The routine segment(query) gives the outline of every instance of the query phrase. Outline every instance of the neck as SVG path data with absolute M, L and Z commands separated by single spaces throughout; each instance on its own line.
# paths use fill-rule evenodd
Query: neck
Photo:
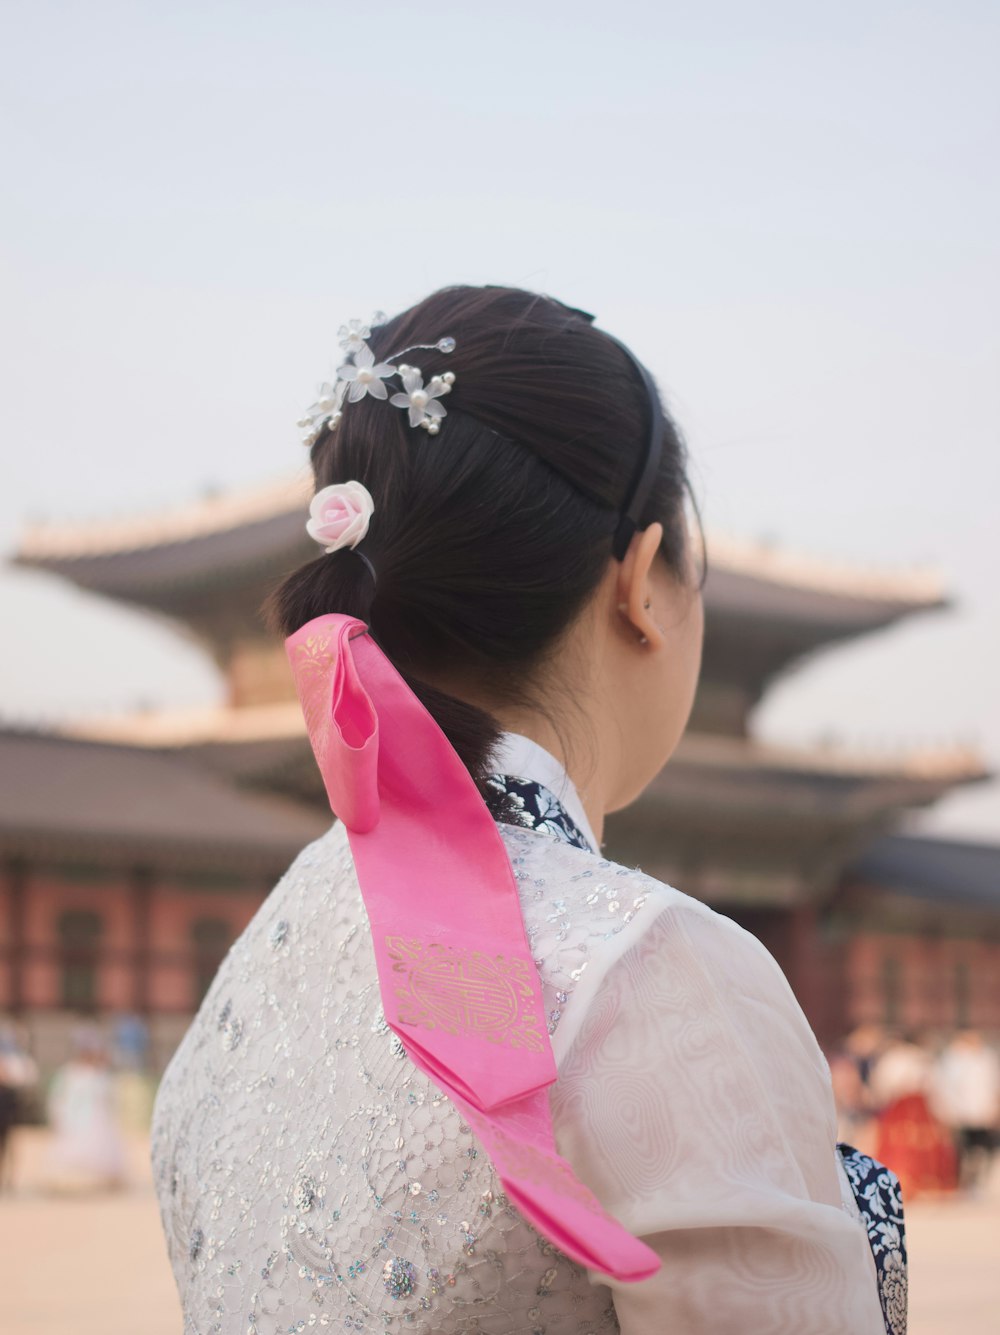
M 600 844 L 603 839 L 603 827 L 606 808 L 595 767 L 581 764 L 581 758 L 569 753 L 561 737 L 546 719 L 533 713 L 519 711 L 495 710 L 494 715 L 504 730 L 527 738 L 543 748 L 562 765 L 576 789 L 596 840 Z
M 587 675 L 572 669 L 577 659 L 565 653 L 561 662 L 562 675 L 570 674 L 575 709 L 569 719 L 558 697 L 553 694 L 551 712 L 527 705 L 512 704 L 489 696 L 464 677 L 443 673 L 428 677 L 430 684 L 488 712 L 502 730 L 526 737 L 550 753 L 564 768 L 576 790 L 598 845 L 603 841 L 605 813 L 615 806 L 610 800 L 612 789 L 612 769 L 603 761 L 607 756 L 616 754 L 620 739 L 612 711 L 594 704 Z M 535 698 L 545 701 L 545 692 L 540 690 Z

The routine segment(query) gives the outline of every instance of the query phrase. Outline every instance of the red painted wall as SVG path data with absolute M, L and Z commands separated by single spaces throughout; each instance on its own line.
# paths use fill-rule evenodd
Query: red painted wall
M 148 884 L 148 939 L 140 938 L 135 886 L 126 875 L 112 872 L 90 875 L 75 875 L 48 868 L 29 867 L 23 883 L 23 940 L 20 952 L 22 1009 L 56 1010 L 62 1006 L 60 916 L 67 911 L 95 912 L 100 918 L 96 997 L 97 1011 L 131 1010 L 135 1005 L 137 953 L 149 947 L 146 988 L 148 1005 L 152 1011 L 190 1013 L 196 1006 L 198 953 L 191 933 L 198 919 L 214 919 L 227 924 L 229 942 L 235 939 L 251 919 L 270 887 L 263 884 L 244 883 L 223 889 L 155 877 Z M 10 883 L 0 879 L 0 909 L 2 964 L 0 971 L 0 1008 L 9 1009 L 13 1002 L 11 980 Z

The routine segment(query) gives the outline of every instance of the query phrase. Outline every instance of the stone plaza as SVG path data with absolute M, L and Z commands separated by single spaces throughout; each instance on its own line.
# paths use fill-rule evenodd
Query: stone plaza
M 0 1286 L 0 1330 L 10 1335 L 182 1335 L 182 1318 L 164 1246 L 147 1160 L 148 1142 L 138 1134 L 129 1139 L 132 1185 L 121 1193 L 78 1199 L 45 1197 L 37 1185 L 47 1132 L 23 1128 L 15 1134 L 15 1188 L 0 1198 L 0 1246 L 5 1281 Z M 1000 1235 L 1000 1164 L 996 1166 L 987 1188 L 979 1196 L 916 1200 L 907 1209 L 911 1285 L 909 1335 L 996 1335 L 1000 1328 L 1000 1273 L 995 1242 Z

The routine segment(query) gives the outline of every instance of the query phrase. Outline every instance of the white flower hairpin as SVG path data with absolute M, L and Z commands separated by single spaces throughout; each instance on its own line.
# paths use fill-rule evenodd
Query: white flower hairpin
M 439 419 L 446 415 L 446 408 L 437 400 L 451 390 L 455 377 L 451 371 L 433 376 L 425 388 L 420 368 L 400 364 L 399 371 L 405 392 L 392 395 L 389 401 L 392 405 L 409 410 L 409 423 L 411 427 L 423 426 L 431 435 L 439 432 Z
M 373 328 L 385 323 L 387 318 L 383 312 L 376 312 L 367 323 L 355 318 L 339 328 L 338 341 L 350 359 L 338 368 L 336 382 L 321 385 L 318 397 L 298 424 L 304 430 L 303 443 L 311 447 L 325 427 L 333 428 L 340 419 L 345 402 L 358 402 L 367 395 L 407 410 L 410 427 L 421 427 L 434 436 L 447 412 L 439 399 L 450 392 L 455 380 L 454 372 L 449 371 L 436 375 L 425 385 L 420 368 L 403 363 L 394 365 L 395 359 L 416 349 L 432 349 L 448 354 L 455 350 L 456 340 L 448 335 L 434 343 L 413 345 L 395 352 L 385 361 L 377 362 L 367 342 Z M 385 381 L 398 374 L 404 390 L 389 396 Z
M 383 380 L 397 373 L 397 368 L 388 362 L 375 363 L 373 353 L 367 344 L 362 343 L 360 349 L 354 353 L 353 363 L 348 363 L 340 367 L 337 372 L 339 380 L 347 383 L 347 400 L 355 403 L 367 394 L 378 399 L 387 399 L 387 391 Z
M 342 349 L 351 354 L 358 352 L 370 337 L 372 328 L 379 326 L 386 323 L 387 317 L 384 312 L 378 311 L 371 318 L 367 324 L 358 319 L 353 319 L 338 329 L 338 340 Z
M 297 424 L 304 432 L 302 439 L 304 445 L 311 446 L 320 434 L 324 426 L 328 424 L 332 427 L 340 418 L 344 394 L 347 388 L 346 382 L 338 381 L 333 385 L 326 381 L 320 386 L 317 399 L 307 410 Z

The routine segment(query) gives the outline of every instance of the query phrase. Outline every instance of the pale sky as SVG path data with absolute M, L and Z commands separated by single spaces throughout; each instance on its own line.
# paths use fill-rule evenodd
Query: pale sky
M 210 488 L 258 483 L 304 465 L 294 422 L 337 361 L 335 330 L 346 318 L 399 309 L 448 281 L 518 283 L 588 309 L 650 364 L 691 444 L 696 489 L 710 530 L 772 540 L 808 555 L 896 570 L 930 566 L 942 574 L 957 606 L 829 652 L 777 684 L 755 720 L 759 736 L 802 744 L 829 733 L 852 745 L 889 751 L 966 741 L 1000 772 L 1000 509 L 1000 264 L 1000 8 L 994 3 L 656 3 L 449 4 L 69 3 L 35 1 L 0 12 L 0 233 L 3 245 L 0 543 L 10 552 L 28 518 L 102 518 L 184 501 Z M 14 721 L 51 720 L 148 704 L 191 705 L 217 698 L 219 682 L 200 654 L 163 627 L 25 572 L 0 572 L 5 641 L 0 670 L 0 710 Z M 1000 781 L 952 797 L 918 822 L 923 830 L 1000 840 Z

